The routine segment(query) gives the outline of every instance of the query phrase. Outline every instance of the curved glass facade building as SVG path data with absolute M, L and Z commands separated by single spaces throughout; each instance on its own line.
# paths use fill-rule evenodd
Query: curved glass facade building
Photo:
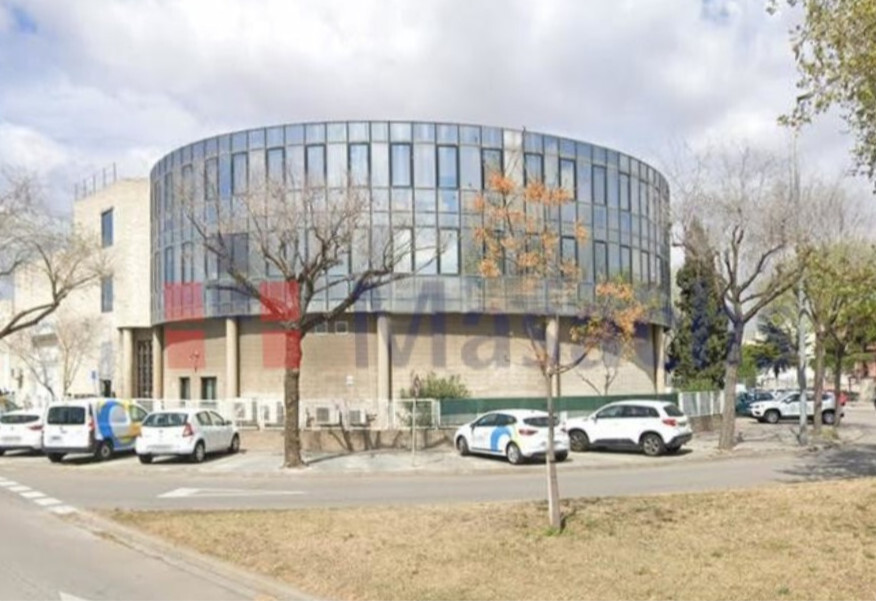
M 216 285 L 225 276 L 214 258 L 205 254 L 175 195 L 182 187 L 193 190 L 196 203 L 216 193 L 220 203 L 232 203 L 254 185 L 270 177 L 292 188 L 306 181 L 331 189 L 344 188 L 347 176 L 366 184 L 372 226 L 393 227 L 393 235 L 412 240 L 415 249 L 440 243 L 443 250 L 435 262 L 412 251 L 405 267 L 418 272 L 413 277 L 370 292 L 356 304 L 353 313 L 422 314 L 500 311 L 511 314 L 544 313 L 551 284 L 523 295 L 513 277 L 484 280 L 478 273 L 479 252 L 472 237 L 480 215 L 471 210 L 472 200 L 485 189 L 485 173 L 500 168 L 521 183 L 535 179 L 567 189 L 575 200 L 555 213 L 563 258 L 573 258 L 583 271 L 577 299 L 560 308 L 560 314 L 575 315 L 582 302 L 591 299 L 598 278 L 624 274 L 654 302 L 653 324 L 667 327 L 670 295 L 668 221 L 669 190 L 665 178 L 648 164 L 618 151 L 585 142 L 533 132 L 463 124 L 424 122 L 351 121 L 281 125 L 223 134 L 184 146 L 163 157 L 151 171 L 152 323 L 157 326 L 181 320 L 255 316 L 262 312 L 258 302 Z M 232 237 L 233 254 L 256 274 L 266 273 L 245 229 Z M 311 304 L 311 310 L 324 309 L 346 295 L 344 290 L 331 290 Z M 584 223 L 590 235 L 585 243 L 575 239 L 574 222 Z

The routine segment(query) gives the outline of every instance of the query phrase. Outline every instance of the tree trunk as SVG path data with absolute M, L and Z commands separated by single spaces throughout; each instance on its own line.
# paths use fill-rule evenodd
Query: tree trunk
M 735 443 L 735 408 L 736 388 L 738 377 L 738 372 L 741 361 L 741 350 L 744 328 L 744 323 L 734 323 L 731 339 L 726 361 L 725 387 L 724 394 L 724 405 L 722 413 L 722 421 L 718 449 L 723 450 L 731 450 Z
M 303 467 L 304 463 L 301 454 L 301 445 L 299 423 L 300 389 L 301 337 L 299 330 L 285 331 L 285 348 L 284 401 L 285 413 L 284 436 L 284 467 L 289 468 Z
M 834 390 L 836 405 L 834 428 L 839 427 L 842 420 L 843 407 L 841 406 L 839 396 L 841 391 L 842 365 L 844 358 L 844 348 L 840 345 L 838 345 L 834 357 L 835 361 L 834 374 Z
M 824 334 L 823 327 L 819 327 L 816 332 L 814 349 L 815 357 L 814 375 L 813 424 L 813 437 L 820 437 L 822 432 L 823 386 L 825 371 L 825 353 Z
M 555 430 L 554 426 L 553 381 L 553 375 L 550 370 L 546 370 L 544 377 L 546 385 L 546 400 L 548 416 L 548 432 L 547 451 L 545 460 L 546 466 L 549 520 L 551 529 L 560 530 L 562 526 L 559 498 L 558 482 L 555 459 L 554 436 Z

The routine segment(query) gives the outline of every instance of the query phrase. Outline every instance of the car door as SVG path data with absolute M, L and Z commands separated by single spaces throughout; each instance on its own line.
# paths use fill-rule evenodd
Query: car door
M 608 444 L 617 444 L 620 437 L 621 423 L 623 411 L 623 405 L 613 405 L 604 408 L 596 412 L 590 419 L 591 423 L 588 429 L 588 433 L 591 443 Z
M 473 423 L 471 437 L 472 450 L 486 451 L 490 451 L 490 442 L 491 436 L 499 418 L 499 414 L 493 413 L 492 413 L 483 416 Z
M 231 422 L 226 421 L 223 417 L 214 411 L 210 411 L 210 415 L 215 433 L 216 439 L 217 450 L 224 450 L 230 448 L 233 432 Z
M 783 417 L 799 417 L 800 413 L 800 396 L 798 392 L 787 396 L 782 402 L 780 406 L 780 412 Z
M 637 445 L 642 433 L 646 431 L 659 431 L 659 415 L 656 409 L 651 407 L 635 405 L 623 405 L 622 417 L 618 422 L 618 435 L 622 442 L 620 444 L 627 446 L 632 446 Z
M 198 429 L 204 442 L 206 452 L 213 452 L 216 448 L 216 436 L 209 412 L 205 411 L 199 411 L 195 417 Z

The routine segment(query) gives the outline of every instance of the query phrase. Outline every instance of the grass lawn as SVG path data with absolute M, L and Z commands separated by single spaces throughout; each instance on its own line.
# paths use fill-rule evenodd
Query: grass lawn
M 542 503 L 518 503 L 267 511 L 163 512 L 114 511 L 108 515 L 121 522 L 278 579 L 323 598 L 348 599 L 876 599 L 876 478 L 858 480 L 799 484 L 740 491 L 567 501 L 563 504 L 568 526 L 562 534 L 553 535 L 546 530 L 546 506 Z

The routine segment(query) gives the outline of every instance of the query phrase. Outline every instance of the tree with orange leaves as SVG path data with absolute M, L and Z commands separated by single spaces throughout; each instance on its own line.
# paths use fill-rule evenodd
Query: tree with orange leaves
M 580 351 L 570 358 L 561 358 L 559 350 L 560 307 L 582 309 L 578 301 L 578 285 L 583 275 L 575 257 L 563 257 L 561 243 L 562 236 L 572 236 L 580 243 L 587 240 L 587 229 L 578 221 L 560 220 L 561 208 L 574 201 L 572 190 L 562 187 L 551 187 L 538 180 L 521 183 L 508 175 L 495 171 L 488 174 L 486 191 L 475 199 L 473 208 L 483 217 L 483 223 L 474 232 L 475 241 L 483 247 L 478 269 L 483 278 L 515 278 L 520 285 L 518 292 L 525 303 L 528 293 L 543 286 L 547 292 L 536 312 L 541 318 L 527 323 L 530 346 L 544 382 L 549 426 L 546 460 L 550 527 L 559 530 L 562 526 L 555 461 L 554 434 L 554 386 L 560 375 L 579 366 L 591 350 L 617 336 L 627 345 L 635 334 L 635 323 L 643 317 L 644 309 L 636 305 L 632 285 L 619 282 L 602 282 L 597 288 L 597 298 L 604 294 L 607 302 L 597 303 L 598 311 L 588 317 L 585 306 L 585 321 L 569 330 L 571 340 L 580 345 Z

